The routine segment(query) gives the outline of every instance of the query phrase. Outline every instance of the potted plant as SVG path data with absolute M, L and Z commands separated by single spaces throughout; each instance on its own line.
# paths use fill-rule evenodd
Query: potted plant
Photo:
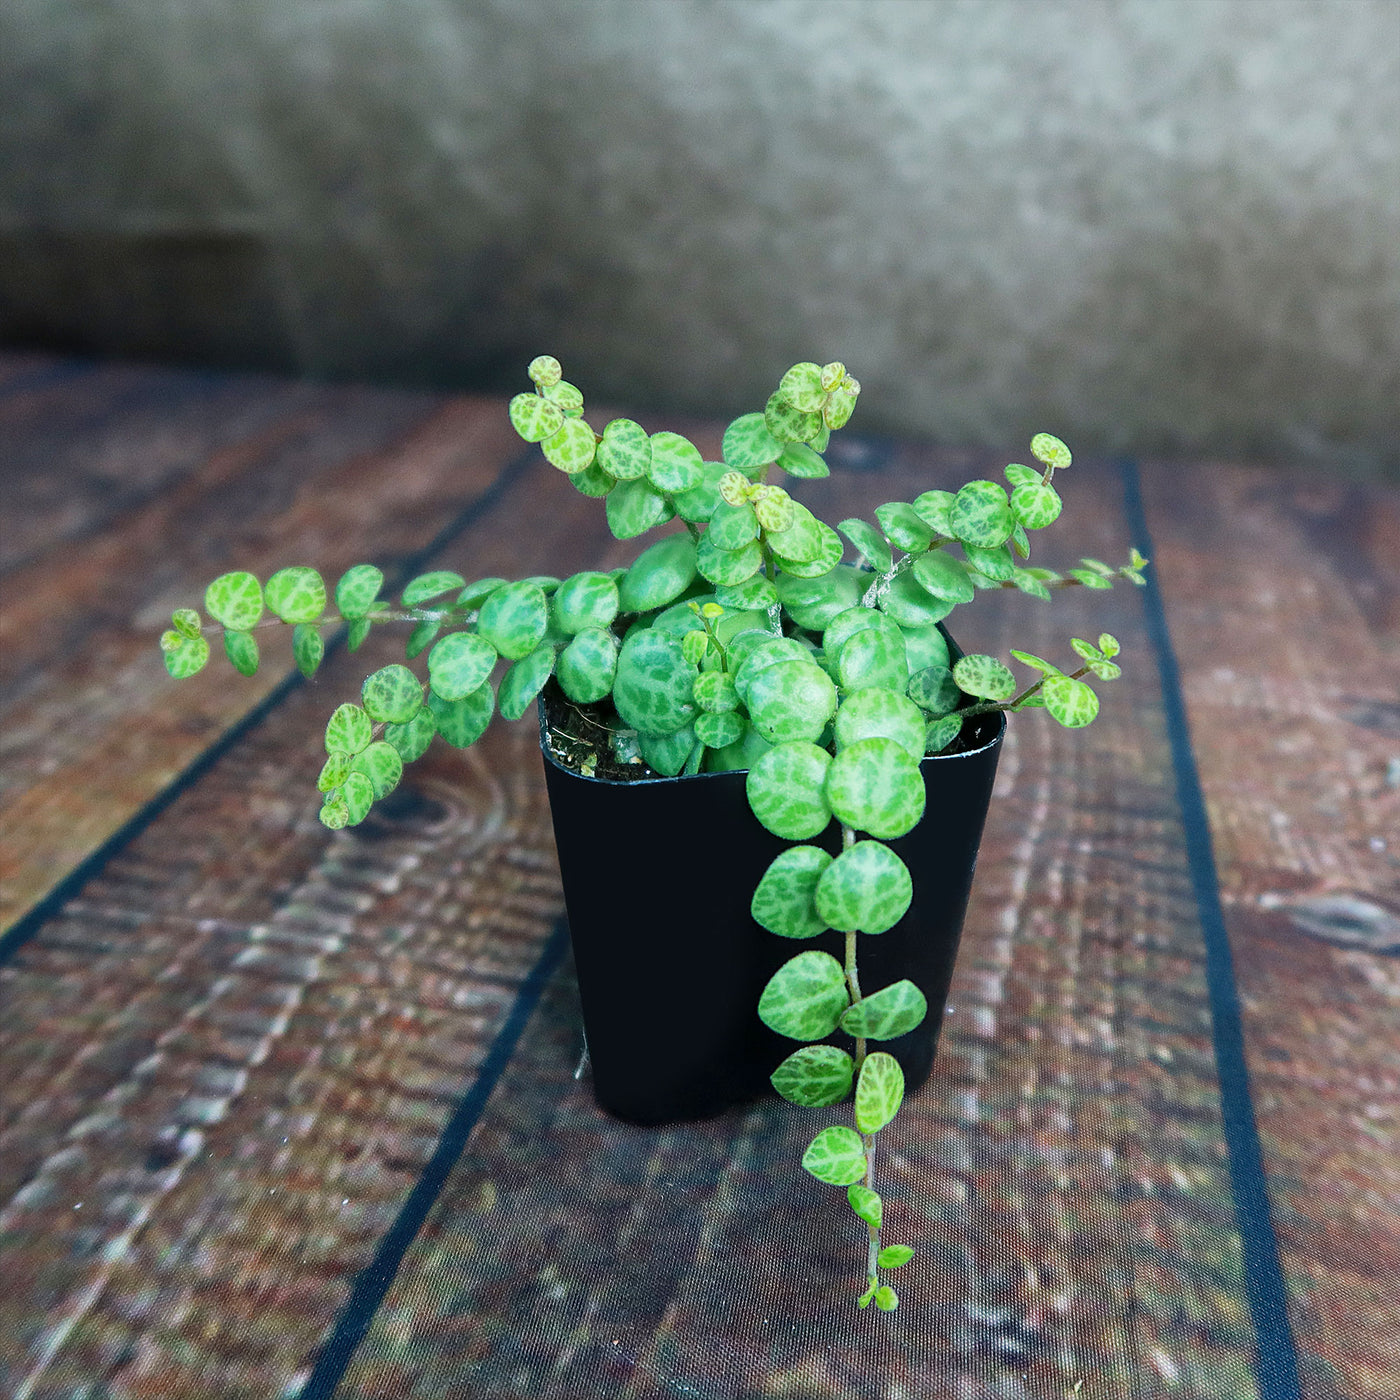
M 1029 445 L 1037 466 L 1008 465 L 1005 486 L 987 479 L 876 506 L 873 518 L 824 523 L 774 479 L 825 477 L 824 450 L 851 416 L 861 387 L 840 363 L 794 365 L 763 408 L 728 425 L 719 461 L 709 461 L 684 437 L 615 418 L 598 433 L 584 418 L 584 397 L 547 355 L 528 366 L 534 389 L 510 401 L 510 420 L 581 493 L 602 499 L 612 534 L 626 540 L 679 521 L 624 569 L 509 580 L 435 571 L 411 580 L 397 605 L 381 600 L 381 570 L 357 564 L 330 591 L 314 568 L 294 565 L 261 582 L 249 572 L 226 573 L 207 587 L 204 612 L 180 608 L 160 642 L 171 675 L 189 677 L 207 663 L 213 631 L 236 670 L 251 675 L 259 663 L 258 627 L 289 624 L 296 663 L 309 677 L 323 658 L 322 628 L 343 621 L 353 651 L 377 623 L 410 622 L 406 659 L 425 658 L 426 680 L 402 663 L 377 669 L 326 724 L 321 820 L 332 829 L 360 822 L 436 738 L 463 748 L 479 739 L 495 713 L 518 720 L 536 701 L 598 1101 L 632 1121 L 657 1122 L 721 1110 L 768 1082 L 791 1103 L 826 1110 L 852 1098 L 852 1123 L 824 1126 L 812 1139 L 801 1166 L 846 1193 L 869 1238 L 859 1305 L 891 1311 L 899 1300 L 884 1275 L 913 1257 L 907 1245 L 885 1243 L 874 1171 L 876 1137 L 930 1066 L 1007 713 L 1035 707 L 1072 729 L 1094 719 L 1099 701 L 1086 678 L 1115 678 L 1117 641 L 1072 639 L 1073 671 L 1019 650 L 1010 655 L 1035 676 L 1023 685 L 997 657 L 961 654 L 943 621 L 983 589 L 1014 588 L 1044 600 L 1057 588 L 1143 581 L 1139 554 L 1117 569 L 1091 559 L 1065 574 L 1028 566 L 1031 533 L 1053 523 L 1062 507 L 1052 479 L 1072 461 L 1060 439 L 1039 433 Z

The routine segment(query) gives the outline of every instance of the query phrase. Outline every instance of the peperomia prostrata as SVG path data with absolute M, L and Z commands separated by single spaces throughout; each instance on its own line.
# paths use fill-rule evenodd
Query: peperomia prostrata
M 844 934 L 844 962 L 823 951 L 798 951 L 767 982 L 756 1013 L 770 1029 L 801 1044 L 771 1075 L 775 1090 L 792 1103 L 826 1111 L 851 1098 L 851 1123 L 822 1127 L 801 1158 L 806 1171 L 845 1192 L 869 1239 L 858 1304 L 893 1311 L 899 1300 L 884 1276 L 914 1256 L 908 1245 L 886 1243 L 874 1173 L 876 1136 L 895 1119 L 906 1089 L 899 1061 L 875 1045 L 912 1031 L 928 1012 L 924 995 L 911 980 L 864 989 L 858 968 L 861 940 L 891 929 L 910 907 L 914 877 L 889 844 L 921 821 L 926 795 L 919 760 L 957 746 L 969 719 L 1038 706 L 1070 729 L 1089 724 L 1099 709 L 1090 681 L 1116 678 L 1119 643 L 1109 634 L 1069 643 L 1081 664 L 1070 671 L 1019 649 L 1009 657 L 1038 675 L 1022 687 L 1007 664 L 989 655 L 952 656 L 940 623 L 982 589 L 1013 588 L 1046 601 L 1055 589 L 1143 582 L 1139 553 L 1117 568 L 1089 558 L 1066 573 L 1028 566 L 1031 533 L 1052 524 L 1062 509 L 1053 476 L 1072 463 L 1067 447 L 1048 433 L 1031 439 L 1033 466 L 1010 464 L 1001 483 L 975 479 L 954 492 L 937 488 L 830 527 L 771 478 L 824 478 L 829 437 L 850 419 L 860 388 L 841 363 L 794 365 L 763 408 L 728 425 L 719 461 L 707 461 L 688 439 L 619 417 L 597 432 L 584 418 L 584 397 L 547 355 L 528 366 L 534 389 L 510 401 L 512 425 L 585 495 L 602 498 L 612 534 L 629 540 L 678 519 L 682 527 L 650 544 L 628 568 L 508 581 L 438 570 L 410 580 L 397 607 L 379 599 L 384 575 L 370 563 L 348 569 L 332 593 L 312 567 L 284 568 L 262 583 L 249 572 L 226 573 L 208 586 L 204 604 L 233 667 L 250 676 L 260 663 L 255 630 L 275 622 L 292 626 L 295 663 L 310 677 L 324 656 L 321 628 L 344 622 L 353 651 L 376 623 L 410 622 L 406 659 L 425 658 L 426 679 L 405 664 L 386 665 L 365 679 L 359 699 L 336 708 L 326 727 L 320 818 L 331 829 L 359 823 L 436 738 L 466 748 L 482 736 L 494 714 L 519 719 L 551 679 L 566 702 L 602 718 L 608 760 L 643 776 L 747 769 L 746 794 L 756 820 L 790 845 L 770 863 L 752 896 L 752 918 L 769 933 L 798 942 L 834 930 Z M 172 676 L 192 676 L 211 651 L 199 613 L 180 608 L 160 642 Z M 838 822 L 839 854 L 811 843 Z

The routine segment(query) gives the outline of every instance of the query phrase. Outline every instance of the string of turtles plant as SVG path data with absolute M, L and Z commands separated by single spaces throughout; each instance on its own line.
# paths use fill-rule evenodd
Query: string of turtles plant
M 434 570 L 407 583 L 397 606 L 380 599 L 384 575 L 371 564 L 354 565 L 334 586 L 334 613 L 322 577 L 311 567 L 282 568 L 263 584 L 250 572 L 228 572 L 209 585 L 204 604 L 233 667 L 250 676 L 259 664 L 258 627 L 289 623 L 296 664 L 310 677 L 323 657 L 322 628 L 345 622 L 351 651 L 380 623 L 408 621 L 407 660 L 426 654 L 426 679 L 398 663 L 367 676 L 358 702 L 339 705 L 326 726 L 320 819 L 331 829 L 359 823 L 437 736 L 457 748 L 475 743 L 495 713 L 519 719 L 551 679 L 568 702 L 604 718 L 613 760 L 662 775 L 747 769 L 746 794 L 756 820 L 790 845 L 766 869 L 751 900 L 754 920 L 772 934 L 799 942 L 833 929 L 845 934 L 845 962 L 823 951 L 798 951 L 767 983 L 756 1012 L 772 1030 L 801 1044 L 771 1075 L 776 1091 L 795 1104 L 827 1110 L 853 1096 L 853 1123 L 822 1127 L 807 1146 L 801 1166 L 845 1193 L 869 1237 L 859 1306 L 893 1311 L 899 1300 L 884 1276 L 913 1257 L 910 1246 L 883 1241 L 883 1204 L 875 1185 L 876 1136 L 894 1120 L 906 1088 L 899 1062 L 875 1045 L 912 1031 L 927 1014 L 925 995 L 909 979 L 876 989 L 861 987 L 860 942 L 892 928 L 910 906 L 914 880 L 890 842 L 918 824 L 926 801 L 919 760 L 956 746 L 969 718 L 1038 707 L 1070 729 L 1089 724 L 1099 707 L 1089 680 L 1119 675 L 1114 637 L 1070 641 L 1080 663 L 1072 672 L 1022 650 L 1009 655 L 1037 676 L 1023 687 L 1003 661 L 985 654 L 952 658 L 940 623 L 980 590 L 1014 588 L 1042 600 L 1057 589 L 1143 582 L 1141 555 L 1116 568 L 1090 558 L 1066 573 L 1028 566 L 1031 533 L 1051 525 L 1062 510 L 1053 476 L 1072 462 L 1061 440 L 1041 433 L 1029 445 L 1038 466 L 1008 465 L 1007 487 L 988 479 L 877 506 L 873 522 L 849 518 L 830 528 L 770 477 L 824 478 L 829 436 L 848 422 L 861 387 L 840 363 L 794 365 L 762 411 L 738 417 L 723 434 L 722 461 L 707 461 L 687 438 L 618 417 L 597 434 L 584 418 L 584 398 L 552 357 L 538 357 L 527 370 L 535 388 L 510 401 L 510 420 L 582 494 L 602 498 L 612 534 L 629 540 L 678 518 L 685 528 L 658 539 L 629 568 L 509 581 Z M 211 651 L 199 613 L 181 608 L 160 643 L 171 675 L 184 678 L 201 670 Z M 839 854 L 811 843 L 835 820 L 840 826 Z

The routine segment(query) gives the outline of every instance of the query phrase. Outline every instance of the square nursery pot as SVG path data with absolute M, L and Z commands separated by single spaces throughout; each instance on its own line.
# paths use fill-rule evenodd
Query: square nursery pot
M 770 861 L 791 845 L 764 830 L 747 806 L 745 771 L 620 781 L 585 776 L 558 763 L 548 740 L 548 710 L 563 699 L 547 688 L 540 705 L 541 742 L 596 1099 L 607 1112 L 630 1122 L 651 1125 L 710 1116 L 771 1091 L 767 1076 L 799 1044 L 769 1030 L 756 1016 L 759 997 L 772 974 L 797 951 L 820 948 L 844 963 L 844 935 L 833 931 L 800 942 L 770 934 L 752 919 L 749 902 Z M 994 713 L 964 726 L 966 751 L 922 760 L 928 806 L 917 828 L 889 844 L 909 866 L 915 886 L 911 908 L 899 923 L 879 936 L 859 935 L 861 985 L 869 992 L 906 977 L 927 997 L 929 1013 L 919 1028 L 879 1046 L 898 1057 L 912 1093 L 930 1073 L 1005 727 L 1004 716 Z M 841 830 L 835 821 L 813 843 L 838 854 Z M 849 1049 L 852 1039 L 838 1031 L 830 1040 Z

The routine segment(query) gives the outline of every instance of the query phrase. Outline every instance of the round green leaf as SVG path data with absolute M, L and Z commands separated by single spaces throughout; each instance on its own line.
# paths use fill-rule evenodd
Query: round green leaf
M 823 522 L 817 521 L 815 526 L 816 532 L 816 553 L 812 553 L 809 546 L 804 545 L 806 557 L 799 559 L 785 553 L 778 546 L 780 541 L 786 543 L 792 531 L 769 537 L 769 543 L 774 548 L 777 566 L 792 576 L 808 579 L 823 576 L 839 566 L 843 555 L 843 546 L 838 533 Z
M 768 431 L 762 413 L 749 413 L 735 420 L 726 429 L 723 437 L 722 458 L 728 466 L 746 471 L 777 461 L 784 447 Z
M 1017 520 L 1027 529 L 1040 529 L 1052 524 L 1062 511 L 1062 500 L 1052 486 L 1037 482 L 1018 486 L 1013 491 L 1010 498 L 1010 506 Z
M 758 541 L 752 541 L 736 549 L 723 549 L 716 546 L 707 532 L 699 543 L 696 559 L 698 572 L 710 582 L 731 587 L 742 583 L 754 576 L 762 565 L 762 554 Z
M 747 692 L 747 703 L 751 722 L 770 743 L 779 744 L 796 740 L 816 741 L 835 712 L 837 703 L 836 688 L 825 672 L 810 660 L 791 660 L 765 668 L 752 679 Z
M 620 607 L 619 588 L 610 575 L 595 571 L 584 571 L 565 579 L 554 593 L 550 604 L 553 624 L 563 633 L 574 634 L 588 629 L 608 627 L 616 617 Z
M 468 631 L 454 631 L 438 643 L 428 654 L 428 683 L 443 700 L 460 700 L 471 693 L 489 676 L 496 661 L 496 649 L 486 639 Z M 411 715 L 392 715 L 392 721 L 401 724 Z
M 912 572 L 906 572 L 894 578 L 879 598 L 879 605 L 890 617 L 903 626 L 919 627 L 932 625 L 946 617 L 955 606 L 950 600 L 935 598 L 924 589 Z
M 801 627 L 814 631 L 824 631 L 836 616 L 855 607 L 864 591 L 861 575 L 856 569 L 843 565 L 819 577 L 808 579 L 800 579 L 787 574 L 779 574 L 776 585 L 777 596 L 792 619 Z
M 677 513 L 684 520 L 695 523 L 701 523 L 710 519 L 721 498 L 717 485 L 727 470 L 724 463 L 705 462 L 702 466 L 701 481 L 686 492 L 676 493 L 672 499 Z
M 759 925 L 777 935 L 789 938 L 809 938 L 825 931 L 828 925 L 817 910 L 815 899 L 818 880 L 832 862 L 831 854 L 814 846 L 798 845 L 786 850 L 773 860 L 761 879 L 751 902 L 752 916 Z
M 807 1045 L 796 1051 L 781 1063 L 769 1078 L 778 1093 L 789 1101 L 805 1107 L 826 1107 L 838 1103 L 850 1093 L 853 1077 L 853 1060 L 846 1051 L 827 1045 Z
M 898 1308 L 898 1297 L 894 1289 L 886 1285 L 882 1285 L 875 1291 L 874 1298 L 875 1305 L 880 1311 L 891 1312 Z
M 963 692 L 976 697 L 997 701 L 1007 700 L 1016 693 L 1017 685 L 1014 675 L 1003 663 L 990 655 L 974 654 L 960 658 L 953 667 L 953 676 L 956 683 Z
M 827 430 L 838 430 L 846 425 L 852 415 L 859 391 L 859 384 L 855 379 L 848 376 L 844 382 L 831 390 L 828 394 L 822 408 L 822 417 Z
M 680 640 L 676 636 L 654 630 L 634 631 L 623 643 L 618 657 L 613 690 L 613 703 L 625 724 L 643 733 L 661 735 L 674 733 L 690 723 L 696 712 L 692 691 L 697 669 L 685 660 Z
M 746 702 L 750 685 L 763 670 L 787 661 L 812 662 L 812 652 L 797 639 L 790 637 L 776 637 L 765 631 L 755 633 L 756 640 L 751 643 L 746 637 L 736 639 L 730 650 L 730 664 L 737 667 L 734 673 L 735 688 Z
M 836 615 L 829 620 L 824 632 L 822 642 L 824 651 L 829 658 L 837 658 L 848 639 L 858 632 L 872 628 L 882 629 L 899 635 L 902 641 L 902 633 L 895 623 L 880 612 L 861 606 L 854 606 Z M 864 573 L 863 577 L 868 583 L 869 575 Z
M 759 573 L 736 585 L 716 585 L 714 597 L 716 602 L 728 610 L 745 611 L 756 609 L 765 610 L 778 602 L 778 593 L 774 584 Z
M 307 567 L 293 567 L 280 570 L 269 579 L 264 592 L 267 605 L 281 620 L 292 624 L 315 621 L 325 609 L 327 598 L 324 582 L 315 570 Z
M 464 749 L 477 741 L 487 727 L 494 711 L 494 695 L 489 680 L 471 694 L 457 701 L 447 701 L 430 691 L 426 700 L 437 731 L 449 745 Z
M 352 758 L 350 765 L 350 772 L 364 774 L 371 782 L 375 799 L 379 799 L 391 793 L 401 779 L 403 768 L 403 760 L 396 748 L 384 739 L 371 744 Z
M 342 785 L 350 770 L 352 756 L 343 752 L 337 752 L 329 755 L 318 778 L 317 787 L 323 793 L 328 793 Z
M 325 733 L 325 747 L 328 753 L 333 754 L 338 752 L 353 755 L 359 752 L 369 745 L 373 736 L 373 725 L 370 715 L 357 705 L 346 703 L 337 708 L 328 721 Z
M 809 442 L 815 437 L 822 424 L 822 417 L 818 412 L 795 409 L 778 391 L 770 397 L 763 414 L 765 425 L 770 434 L 782 443 L 798 441 Z
M 582 472 L 593 463 L 596 451 L 597 440 L 593 431 L 582 419 L 565 417 L 559 429 L 552 435 L 541 442 L 541 450 L 549 462 L 563 472 L 570 475 Z
M 631 539 L 670 518 L 671 511 L 664 496 L 655 490 L 647 480 L 623 481 L 607 496 L 605 509 L 610 531 L 617 539 Z
M 443 618 L 423 618 L 413 627 L 405 643 L 405 654 L 407 659 L 414 659 L 434 641 L 443 626 Z
M 867 522 L 859 518 L 848 518 L 839 522 L 836 528 L 853 544 L 863 559 L 877 572 L 886 572 L 893 567 L 893 555 L 889 543 L 882 534 Z
M 884 1040 L 893 1039 L 910 1031 L 922 1022 L 927 1012 L 926 997 L 913 982 L 906 979 L 890 985 L 852 1005 L 841 1017 L 841 1028 L 856 1038 Z
M 498 710 L 504 719 L 511 721 L 521 718 L 534 701 L 554 670 L 555 662 L 555 649 L 547 644 L 543 644 L 527 656 L 515 662 L 507 669 L 500 682 L 497 699 Z
M 699 451 L 689 440 L 673 432 L 663 431 L 651 435 L 651 461 L 647 476 L 659 490 L 670 493 L 684 492 L 693 488 L 702 481 L 703 459 Z
M 908 683 L 908 667 L 904 639 L 896 626 L 866 626 L 849 636 L 840 647 L 837 657 L 838 674 L 842 687 L 849 691 L 875 686 L 902 693 Z
M 237 571 L 222 575 L 209 584 L 205 596 L 205 611 L 225 628 L 238 631 L 246 631 L 254 626 L 262 616 L 264 606 L 263 593 L 256 577 L 249 572 Z
M 692 629 L 681 633 L 683 655 L 688 662 L 698 666 L 704 661 L 710 646 L 709 636 L 702 630 Z
M 1056 469 L 1063 469 L 1071 465 L 1072 457 L 1069 449 L 1059 438 L 1047 433 L 1038 433 L 1032 439 L 1030 445 L 1032 454 L 1040 461 Z
M 437 731 L 431 710 L 425 705 L 406 723 L 388 725 L 384 731 L 384 740 L 396 750 L 405 763 L 415 760 L 427 751 Z
M 1014 488 L 1024 485 L 1040 483 L 1043 479 L 1043 472 L 1021 464 L 1011 463 L 1004 469 L 1004 473 L 1010 485 Z
M 879 1251 L 877 1258 L 878 1266 L 885 1269 L 896 1269 L 909 1262 L 914 1256 L 914 1250 L 908 1246 L 902 1245 L 891 1245 L 883 1248 Z
M 656 773 L 669 777 L 678 776 L 691 758 L 697 742 L 693 725 L 688 724 L 681 729 L 668 734 L 658 735 L 641 733 L 637 737 L 643 759 Z
M 582 412 L 584 400 L 582 392 L 577 386 L 562 380 L 541 387 L 543 395 L 563 409 L 567 417 L 578 417 Z
M 175 609 L 171 619 L 174 630 L 189 638 L 198 638 L 201 634 L 201 621 L 199 613 L 195 610 L 186 608 Z
M 760 998 L 757 1012 L 764 1024 L 777 1033 L 801 1041 L 818 1041 L 831 1034 L 849 1003 L 844 973 L 839 962 L 827 952 L 808 951 L 799 954 L 780 967 L 769 980 Z
M 910 571 L 920 586 L 934 598 L 958 604 L 971 601 L 976 592 L 963 563 L 941 549 L 920 556 Z
M 985 548 L 964 542 L 963 551 L 968 565 L 986 578 L 999 582 L 1008 582 L 1013 580 L 1018 570 L 1009 550 L 1005 547 Z
M 580 631 L 560 654 L 556 663 L 556 671 L 560 687 L 568 698 L 580 704 L 595 703 L 611 692 L 616 671 L 619 643 L 611 632 L 600 626 Z
M 1061 675 L 1047 678 L 1042 687 L 1041 693 L 1047 710 L 1055 720 L 1065 727 L 1076 728 L 1089 724 L 1096 717 L 1099 707 L 1098 697 L 1092 689 L 1082 681 Z
M 340 615 L 347 620 L 359 619 L 365 616 L 376 599 L 382 586 L 384 577 L 382 571 L 372 565 L 360 564 L 352 567 L 344 573 L 335 588 L 335 602 Z
M 800 479 L 820 479 L 829 476 L 829 469 L 825 461 L 813 447 L 803 442 L 785 443 L 776 464 L 779 468 Z
M 901 502 L 893 502 L 878 506 L 875 513 L 881 530 L 898 547 L 908 552 L 919 552 L 927 549 L 931 541 L 932 531 L 928 524 L 911 505 Z
M 403 723 L 412 718 L 423 702 L 423 687 L 418 678 L 405 665 L 393 664 L 380 669 L 366 678 L 362 688 L 362 702 L 364 709 L 372 719 L 378 722 Z
M 816 412 L 821 409 L 826 396 L 822 381 L 822 368 L 815 363 L 805 362 L 793 366 L 782 376 L 778 391 L 785 401 L 793 407 L 804 412 Z
M 952 493 L 942 490 L 930 490 L 919 495 L 912 503 L 916 511 L 929 526 L 935 536 L 942 538 L 951 538 L 953 534 L 950 517 L 954 497 Z
M 651 465 L 652 449 L 649 437 L 641 425 L 629 419 L 619 418 L 609 423 L 603 431 L 602 440 L 597 449 L 596 463 L 613 478 L 618 481 L 636 480 L 646 476 Z
M 974 481 L 964 486 L 955 496 L 949 515 L 952 532 L 963 543 L 985 548 L 993 548 L 1003 544 L 1011 535 L 1016 523 L 1004 488 L 997 483 L 988 481 Z
M 852 1129 L 841 1125 L 825 1129 L 816 1135 L 803 1156 L 802 1166 L 821 1181 L 834 1185 L 848 1185 L 859 1181 L 866 1173 L 866 1158 L 861 1137 Z
M 693 697 L 702 710 L 713 713 L 723 713 L 735 710 L 739 704 L 739 696 L 733 680 L 728 674 L 719 671 L 703 672 L 696 677 L 693 687 Z
M 883 933 L 899 921 L 908 910 L 912 897 L 912 878 L 903 861 L 893 850 L 877 841 L 856 841 L 841 853 L 820 875 L 815 891 L 815 908 L 828 926 L 843 932 Z
M 759 525 L 753 505 L 745 501 L 736 506 L 722 501 L 711 514 L 707 536 L 714 548 L 722 550 L 734 550 L 742 547 L 758 537 Z
M 521 393 L 511 399 L 508 410 L 511 422 L 519 435 L 527 442 L 535 443 L 551 437 L 560 430 L 565 420 L 564 412 L 559 406 L 537 394 Z
M 475 581 L 464 588 L 456 600 L 456 607 L 467 609 L 478 608 L 491 594 L 507 582 L 503 577 L 490 576 Z
M 825 783 L 832 758 L 824 749 L 806 741 L 778 745 L 760 756 L 750 769 L 746 782 L 746 791 L 750 807 L 761 824 L 772 833 L 787 840 L 803 841 L 820 834 L 831 821 L 831 809 L 825 794 Z
M 878 1194 L 869 1188 L 857 1184 L 849 1186 L 847 1196 L 851 1208 L 860 1219 L 877 1230 L 881 1228 L 883 1221 L 882 1201 Z
M 404 607 L 415 607 L 449 592 L 455 592 L 465 586 L 466 580 L 455 572 L 443 570 L 430 572 L 416 577 L 403 589 L 402 600 Z
M 709 747 L 715 749 L 724 749 L 738 742 L 744 736 L 747 726 L 743 717 L 734 712 L 713 713 L 708 712 L 698 715 L 694 722 L 695 736 Z
M 332 830 L 342 829 L 349 824 L 349 809 L 342 795 L 338 792 L 327 798 L 318 815 L 323 825 Z
M 527 579 L 505 585 L 493 591 L 482 606 L 477 623 L 479 633 L 504 658 L 514 660 L 524 657 L 534 650 L 544 638 L 548 623 L 548 600 L 539 586 Z
M 918 705 L 905 696 L 881 687 L 872 687 L 850 693 L 835 713 L 834 736 L 838 750 L 864 739 L 881 736 L 893 739 L 917 760 L 923 757 L 927 722 Z
M 863 1063 L 856 1089 L 854 1112 L 857 1127 L 861 1133 L 871 1134 L 879 1131 L 896 1116 L 904 1095 L 904 1077 L 898 1062 L 886 1052 L 875 1052 L 868 1055 Z
M 796 504 L 786 492 L 777 487 L 765 486 L 757 488 L 762 494 L 756 495 L 752 505 L 758 525 L 766 532 L 779 533 L 791 528 L 797 517 Z
M 167 671 L 174 679 L 186 679 L 199 672 L 208 661 L 210 651 L 207 639 L 202 636 L 190 637 L 174 628 L 163 633 L 160 643 Z
M 922 711 L 935 718 L 950 714 L 961 702 L 962 694 L 949 667 L 936 665 L 925 668 L 911 677 L 908 688 L 908 696 Z
M 834 814 L 846 825 L 885 841 L 905 834 L 915 826 L 924 812 L 925 788 L 918 764 L 896 740 L 881 737 L 866 739 L 845 748 L 832 760 L 826 783 L 826 799 Z
M 961 732 L 963 724 L 961 715 L 955 712 L 933 719 L 930 723 L 925 742 L 925 750 L 927 754 L 939 754 L 957 739 Z
M 552 356 L 542 355 L 533 359 L 527 368 L 528 377 L 539 386 L 546 389 L 557 385 L 562 377 L 562 370 L 559 361 Z
M 696 546 L 687 532 L 665 537 L 645 549 L 629 568 L 620 588 L 620 606 L 623 611 L 635 613 L 648 612 L 667 606 L 685 592 L 696 576 Z
M 374 799 L 374 791 L 372 782 L 365 774 L 352 771 L 347 776 L 340 790 L 342 800 L 346 808 L 348 825 L 357 825 L 367 816 Z
M 244 676 L 251 676 L 256 673 L 259 662 L 259 648 L 256 638 L 249 633 L 231 630 L 226 630 L 223 634 L 223 643 L 226 655 L 235 668 Z
M 324 642 L 313 624 L 296 624 L 293 635 L 293 656 L 300 672 L 309 679 L 314 676 L 324 656 Z
M 909 626 L 901 625 L 900 629 L 905 641 L 907 659 L 911 676 L 918 671 L 931 666 L 950 666 L 948 644 L 945 636 L 937 626 Z

